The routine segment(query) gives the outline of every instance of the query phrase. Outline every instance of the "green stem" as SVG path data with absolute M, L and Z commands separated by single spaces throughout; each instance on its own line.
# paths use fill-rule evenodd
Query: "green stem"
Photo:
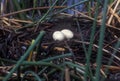
M 13 4 L 16 6 L 14 6 L 17 11 L 21 10 L 21 8 L 19 4 L 18 0 L 13 0 Z M 25 15 L 24 17 L 25 14 L 19 13 L 19 17 L 22 19 L 25 19 Z
M 27 74 L 31 74 L 35 77 L 35 81 L 37 80 L 38 81 L 42 81 L 38 75 L 32 71 L 29 71 L 25 72 L 25 73 L 21 81 L 26 81 L 24 79 L 26 75 L 27 77 Z
M 104 38 L 105 31 L 106 25 L 105 26 L 106 20 L 107 15 L 106 17 L 107 9 L 108 0 L 105 0 L 104 4 L 103 13 L 102 24 L 100 28 L 100 35 L 99 44 L 99 48 L 97 54 L 97 58 L 96 62 L 97 64 L 95 76 L 95 80 L 93 81 L 99 81 L 100 77 L 100 71 L 102 59 L 102 51 Z
M 41 31 L 34 43 L 31 45 L 25 53 L 20 59 L 15 66 L 16 67 L 13 67 L 9 74 L 3 79 L 3 81 L 7 81 L 11 76 L 13 73 L 14 72 L 15 72 L 20 65 L 28 56 L 31 51 L 32 50 L 33 50 L 36 45 L 37 44 L 43 39 L 41 39 L 45 33 L 44 31 Z
M 86 70 L 84 77 L 85 77 L 84 81 L 87 81 L 87 75 L 89 72 L 90 71 L 91 76 L 93 79 L 92 73 L 90 67 L 90 58 L 92 53 L 92 49 L 94 40 L 93 37 L 94 37 L 96 28 L 97 22 L 96 22 L 98 14 L 99 3 L 98 0 L 97 1 L 97 3 L 95 11 L 96 11 L 94 19 L 95 19 L 93 23 L 93 24 L 90 37 L 90 44 L 88 50 L 88 55 L 86 57 L 87 61 L 86 62 L 86 68 L 85 72 Z

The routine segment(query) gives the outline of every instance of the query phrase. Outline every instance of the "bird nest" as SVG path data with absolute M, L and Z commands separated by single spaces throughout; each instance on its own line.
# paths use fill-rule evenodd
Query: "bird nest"
M 90 19 L 85 17 L 76 17 L 69 16 L 62 18 L 55 18 L 48 22 L 40 24 L 36 27 L 27 27 L 21 28 L 14 30 L 10 28 L 6 27 L 0 29 L 0 49 L 1 59 L 8 59 L 15 60 L 17 61 L 26 51 L 31 44 L 31 41 L 36 38 L 41 30 L 43 30 L 46 32 L 44 38 L 43 36 L 42 40 L 38 54 L 35 50 L 32 51 L 33 55 L 31 58 L 27 58 L 33 61 L 37 61 L 45 59 L 51 57 L 68 53 L 72 53 L 73 55 L 72 57 L 68 57 L 59 59 L 56 59 L 52 61 L 53 63 L 58 64 L 62 63 L 65 61 L 72 61 L 80 65 L 84 66 L 86 63 L 86 56 L 85 50 L 88 50 L 89 48 L 91 36 L 91 32 L 93 24 L 93 20 Z M 120 71 L 119 65 L 120 67 L 120 49 L 118 49 L 114 48 L 114 47 L 118 40 L 111 30 L 114 29 L 110 26 L 105 25 L 107 26 L 104 36 L 105 34 L 104 41 L 102 51 L 103 52 L 102 61 L 102 66 L 101 70 L 105 70 L 105 68 L 107 68 L 113 73 L 118 73 L 118 71 Z M 97 50 L 100 48 L 98 44 L 100 31 L 100 22 L 96 27 L 95 34 L 93 38 L 92 38 L 94 41 L 92 47 L 92 53 L 90 57 L 90 65 L 93 69 L 94 70 L 96 68 L 97 64 L 96 65 Z M 73 38 L 69 40 L 57 41 L 53 40 L 52 36 L 55 31 L 60 31 L 64 29 L 68 29 L 72 31 L 74 33 L 74 37 Z M 112 64 L 111 66 L 107 66 L 108 62 L 111 57 L 113 57 Z M 57 77 L 58 79 L 59 71 L 57 76 L 56 72 L 54 75 L 49 75 L 49 78 L 53 78 Z M 112 55 L 114 50 L 118 50 L 117 51 L 116 55 Z M 102 75 L 107 76 L 103 74 L 105 73 L 101 71 Z M 116 31 L 120 31 L 116 29 L 115 29 Z

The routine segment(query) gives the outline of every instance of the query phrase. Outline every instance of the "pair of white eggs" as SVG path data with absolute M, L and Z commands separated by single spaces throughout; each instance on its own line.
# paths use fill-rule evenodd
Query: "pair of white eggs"
M 68 29 L 64 29 L 60 31 L 55 31 L 52 36 L 55 41 L 61 41 L 65 39 L 69 39 L 68 40 L 72 38 L 73 38 L 74 35 L 72 31 Z

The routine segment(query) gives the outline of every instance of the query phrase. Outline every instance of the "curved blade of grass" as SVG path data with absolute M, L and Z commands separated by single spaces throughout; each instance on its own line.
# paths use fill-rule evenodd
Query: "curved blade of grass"
M 43 39 L 41 39 L 45 33 L 46 32 L 42 31 L 40 33 L 33 44 L 31 45 L 25 53 L 20 59 L 15 66 L 16 67 L 13 67 L 9 74 L 5 77 L 3 81 L 6 81 L 10 78 L 14 71 L 18 70 L 17 69 L 20 65 L 28 56 L 31 51 L 32 50 L 33 50 L 36 45 L 37 44 Z
M 33 3 L 33 8 L 37 7 L 37 0 L 34 0 Z M 35 10 L 33 10 L 32 14 L 32 18 L 34 16 Z
M 45 70 L 49 68 L 47 65 L 46 67 L 44 67 L 39 73 L 38 71 L 38 75 L 40 75 L 45 72 Z
M 38 24 L 41 22 L 46 18 L 49 13 L 50 11 L 51 13 L 51 11 L 58 1 L 59 0 L 57 0 L 52 4 L 54 5 L 51 5 L 49 9 L 42 17 L 37 23 Z
M 24 78 L 28 75 L 26 74 L 31 74 L 35 77 L 35 81 L 37 80 L 38 81 L 42 81 L 38 75 L 32 71 L 29 71 L 25 72 L 25 73 L 21 81 L 24 81 Z
M 65 3 L 69 0 L 64 0 L 64 1 L 61 5 L 61 6 L 65 5 Z
M 31 65 L 33 66 L 34 65 L 40 66 L 39 65 L 49 66 L 57 68 L 55 69 L 64 70 L 59 66 L 61 65 L 56 65 L 52 63 L 48 62 L 39 61 L 35 62 L 31 62 L 25 61 L 20 65 L 28 65 L 26 66 Z
M 85 67 L 83 66 L 78 65 L 71 62 L 64 62 L 63 65 L 67 65 L 72 68 L 76 67 L 74 68 L 79 69 L 80 73 L 84 75 L 85 73 Z
M 98 1 L 100 0 L 97 0 L 97 4 L 95 10 L 96 11 L 93 24 L 91 31 L 90 40 L 90 44 L 88 50 L 88 54 L 86 56 L 86 61 L 87 59 L 86 64 L 86 68 L 85 72 L 86 70 L 84 77 L 85 78 L 84 81 L 87 81 L 87 76 L 86 76 L 90 71 L 90 76 L 92 80 L 93 76 L 93 75 L 90 68 L 90 58 L 92 53 L 92 49 L 94 40 L 93 38 L 94 38 L 96 28 L 97 22 L 96 22 L 98 14 L 98 10 L 99 6 L 100 5 Z
M 15 64 L 17 61 L 12 60 L 8 59 L 0 58 L 0 61 L 6 62 L 10 64 L 10 63 Z
M 49 15 L 49 20 L 50 20 L 52 16 L 56 15 L 66 10 L 74 7 L 84 3 L 90 0 L 83 0 L 79 2 L 68 7 L 60 10 L 56 12 L 53 14 Z
M 67 54 L 60 55 L 52 57 L 46 59 L 40 60 L 45 62 L 46 61 L 51 61 L 59 58 L 63 58 L 68 57 L 73 55 L 71 53 L 67 53 Z
M 50 70 L 47 74 L 48 76 L 51 75 L 51 74 L 56 72 L 58 70 L 54 68 Z M 63 71 L 64 71 L 64 70 L 63 69 Z
M 21 8 L 19 4 L 18 0 L 12 0 L 13 4 L 14 4 L 14 8 L 18 11 L 22 9 Z M 21 19 L 25 19 L 25 14 L 21 13 L 20 12 L 19 16 Z
M 100 37 L 99 42 L 99 47 L 100 47 L 97 52 L 97 57 L 96 62 L 97 64 L 95 76 L 95 80 L 93 81 L 99 81 L 100 77 L 100 71 L 102 58 L 102 51 L 104 38 L 105 31 L 106 27 L 105 22 L 106 24 L 106 19 L 107 15 L 106 17 L 107 10 L 108 0 L 105 0 L 104 3 L 103 13 L 102 24 L 100 28 L 100 35 L 99 39 Z
M 74 7 L 86 2 L 90 0 L 83 0 L 75 4 L 63 9 L 53 14 L 53 15 L 58 14 L 66 10 Z
M 78 30 L 80 34 L 80 39 L 84 42 L 84 40 L 81 28 L 80 29 L 80 25 L 77 18 L 76 22 L 78 27 Z M 84 43 L 83 42 L 82 44 L 86 57 L 88 56 L 87 53 L 86 47 Z

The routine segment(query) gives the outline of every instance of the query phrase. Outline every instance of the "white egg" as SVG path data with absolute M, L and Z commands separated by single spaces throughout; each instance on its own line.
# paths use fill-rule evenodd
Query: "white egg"
M 68 29 L 65 29 L 61 30 L 61 31 L 67 39 L 69 39 L 73 38 L 74 35 L 72 31 Z
M 56 41 L 60 41 L 64 40 L 65 37 L 63 33 L 59 31 L 55 31 L 52 36 L 55 41 L 58 40 Z

